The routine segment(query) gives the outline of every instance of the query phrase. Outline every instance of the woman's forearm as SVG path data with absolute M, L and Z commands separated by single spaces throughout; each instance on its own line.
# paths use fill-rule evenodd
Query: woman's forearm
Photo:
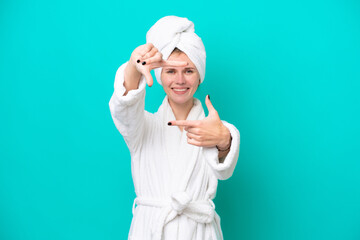
M 138 89 L 140 80 L 142 74 L 138 72 L 135 66 L 134 67 L 131 61 L 129 61 L 125 69 L 124 74 L 124 84 L 123 84 L 126 90 L 124 94 L 125 97 L 129 91 L 134 89 Z

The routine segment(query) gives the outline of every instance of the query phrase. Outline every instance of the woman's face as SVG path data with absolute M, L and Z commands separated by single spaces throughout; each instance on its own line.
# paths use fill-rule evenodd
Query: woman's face
M 170 103 L 173 103 L 179 105 L 184 105 L 188 104 L 193 101 L 193 96 L 197 89 L 199 85 L 200 81 L 200 75 L 192 61 L 188 57 L 185 53 L 181 52 L 174 52 L 169 56 L 168 61 L 183 61 L 188 62 L 188 65 L 184 67 L 164 67 L 161 74 L 162 84 L 163 88 L 167 95 Z

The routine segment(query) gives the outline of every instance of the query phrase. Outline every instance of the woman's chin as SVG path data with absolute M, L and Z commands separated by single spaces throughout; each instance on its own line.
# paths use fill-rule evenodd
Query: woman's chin
M 171 95 L 170 100 L 177 105 L 186 105 L 189 101 L 193 99 L 193 97 L 189 96 L 172 96 Z

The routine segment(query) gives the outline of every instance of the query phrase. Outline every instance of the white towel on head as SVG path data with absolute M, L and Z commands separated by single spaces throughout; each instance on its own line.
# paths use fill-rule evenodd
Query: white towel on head
M 170 55 L 175 48 L 177 48 L 184 52 L 195 65 L 200 75 L 200 83 L 204 80 L 205 75 L 206 55 L 205 48 L 203 43 L 201 39 L 194 31 L 194 24 L 186 18 L 183 18 L 175 16 L 166 16 L 157 21 L 149 30 L 146 35 L 146 42 L 151 43 L 162 53 L 163 59 L 167 60 Z M 158 68 L 154 70 L 156 78 L 160 85 L 162 85 L 161 80 L 161 74 L 162 68 Z

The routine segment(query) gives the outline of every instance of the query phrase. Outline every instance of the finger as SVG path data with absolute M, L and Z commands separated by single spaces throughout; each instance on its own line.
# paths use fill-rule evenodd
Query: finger
M 188 64 L 188 62 L 184 61 L 169 61 L 165 60 L 162 63 L 164 68 L 165 67 L 171 66 L 176 67 L 180 67 L 187 66 Z
M 198 135 L 188 132 L 186 133 L 188 134 L 186 134 L 188 138 L 190 138 L 200 142 L 202 139 L 202 137 Z
M 132 61 L 136 63 L 140 63 L 140 60 L 142 56 L 141 54 L 137 52 L 133 52 L 133 55 L 131 57 Z
M 205 100 L 205 103 L 209 112 L 209 116 L 211 114 L 217 114 L 217 112 L 215 108 L 213 106 L 210 100 L 210 96 L 208 94 Z
M 144 60 L 146 63 L 146 65 L 153 64 L 151 67 L 152 69 L 156 68 L 153 63 L 161 62 L 162 60 L 162 54 L 159 52 L 158 51 L 155 55 L 149 58 Z
M 155 46 L 151 43 L 149 43 L 142 45 L 142 47 L 143 48 L 139 49 L 139 55 L 143 56 L 150 51 L 151 51 L 151 49 Z
M 184 61 L 170 61 L 162 60 L 162 61 L 158 63 L 156 67 L 184 67 L 188 65 L 188 62 Z
M 193 127 L 197 126 L 199 121 L 197 120 L 175 120 L 173 121 L 169 121 L 168 124 L 170 126 L 186 126 Z
M 148 86 L 151 87 L 153 84 L 153 79 L 151 73 L 147 71 L 146 71 L 142 74 L 144 75 Z
M 202 132 L 200 128 L 194 127 L 184 127 L 187 129 L 184 131 L 191 133 L 191 134 L 200 135 Z
M 198 141 L 194 139 L 188 138 L 187 141 L 188 143 L 199 147 L 202 146 L 201 142 Z
M 146 61 L 146 63 L 148 63 L 147 59 L 152 57 L 158 52 L 157 48 L 153 47 L 152 49 L 143 56 L 142 56 L 140 60 L 142 61 Z

